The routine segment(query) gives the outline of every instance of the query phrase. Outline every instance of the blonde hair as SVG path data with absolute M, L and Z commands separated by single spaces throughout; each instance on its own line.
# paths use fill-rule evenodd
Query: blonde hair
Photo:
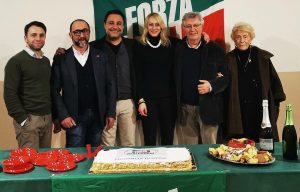
M 159 24 L 161 28 L 160 36 L 161 44 L 166 47 L 168 47 L 170 45 L 170 41 L 168 37 L 168 33 L 167 28 L 161 16 L 157 13 L 150 13 L 145 19 L 144 25 L 143 32 L 140 38 L 140 40 L 141 44 L 145 45 L 148 43 L 146 43 L 148 32 L 148 28 L 149 20 L 150 18 L 154 18 Z
M 249 33 L 251 39 L 254 39 L 255 35 L 255 32 L 253 27 L 249 24 L 245 22 L 239 22 L 237 23 L 233 26 L 231 36 L 232 40 L 234 40 L 234 36 L 235 32 L 240 31 L 246 32 Z

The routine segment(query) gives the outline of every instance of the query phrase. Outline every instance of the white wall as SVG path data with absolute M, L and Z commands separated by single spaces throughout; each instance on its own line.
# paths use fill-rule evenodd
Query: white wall
M 3 71 L 7 61 L 12 56 L 21 50 L 25 45 L 23 38 L 24 34 L 24 26 L 32 20 L 38 20 L 44 22 L 48 28 L 47 35 L 46 44 L 43 50 L 48 58 L 52 58 L 57 47 L 68 47 L 72 44 L 68 36 L 70 22 L 77 18 L 81 18 L 86 20 L 90 23 L 92 31 L 91 40 L 95 40 L 94 29 L 94 21 L 93 4 L 92 0 L 51 0 L 47 1 L 41 0 L 0 0 L 0 23 L 1 27 L 0 34 L 0 82 L 4 77 Z M 271 52 L 276 56 L 272 59 L 277 70 L 281 72 L 300 71 L 300 57 L 297 56 L 300 52 L 300 29 L 299 22 L 300 14 L 297 10 L 300 6 L 300 0 L 295 0 L 224 0 L 225 16 L 225 34 L 226 42 L 232 43 L 230 36 L 230 32 L 233 25 L 239 21 L 246 21 L 252 24 L 256 31 L 256 37 L 252 43 Z
M 225 14 L 225 37 L 226 41 L 231 42 L 230 34 L 233 25 L 240 21 L 245 21 L 251 24 L 256 31 L 256 36 L 252 43 L 273 53 L 274 55 L 272 60 L 278 72 L 285 72 L 300 71 L 300 58 L 298 54 L 300 54 L 300 27 L 299 22 L 300 14 L 299 10 L 300 6 L 300 0 L 224 0 Z
M 69 26 L 72 21 L 79 18 L 86 20 L 91 26 L 91 40 L 95 40 L 94 30 L 95 32 L 93 2 L 92 0 L 14 0 L 0 0 L 0 27 L 1 25 L 0 34 L 0 81 L 4 80 L 4 68 L 9 58 L 23 49 L 25 45 L 24 38 L 24 26 L 35 19 L 42 22 L 47 26 L 47 34 L 46 43 L 43 50 L 46 55 L 51 61 L 57 47 L 71 47 L 71 42 L 68 36 Z

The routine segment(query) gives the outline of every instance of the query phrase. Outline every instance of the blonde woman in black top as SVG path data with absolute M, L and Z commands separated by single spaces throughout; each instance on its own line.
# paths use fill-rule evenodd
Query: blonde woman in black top
M 169 38 L 167 34 L 167 28 L 159 14 L 155 13 L 152 13 L 147 16 L 145 20 L 143 32 L 135 48 L 135 63 L 137 82 L 138 111 L 141 117 L 142 121 L 145 145 L 156 145 L 157 141 L 156 140 L 158 128 L 160 130 L 161 142 L 162 145 L 169 145 L 173 144 L 173 140 L 177 106 L 176 108 L 174 77 L 173 78 L 174 62 L 174 50 L 173 48 L 177 40 Z

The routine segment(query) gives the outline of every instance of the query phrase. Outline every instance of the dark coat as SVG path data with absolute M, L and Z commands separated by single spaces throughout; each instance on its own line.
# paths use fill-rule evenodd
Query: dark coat
M 136 79 L 134 71 L 133 55 L 133 51 L 134 41 L 135 40 L 122 37 L 122 41 L 124 44 L 126 48 L 127 53 L 128 53 L 130 69 L 130 76 L 132 92 L 133 99 L 137 98 L 136 97 Z M 108 48 L 106 44 L 106 36 L 105 36 L 100 39 L 90 42 L 90 45 L 95 48 L 98 49 L 102 50 L 108 57 L 108 62 L 115 77 L 117 76 L 116 62 L 114 59 L 115 56 L 110 54 L 112 52 L 107 50 Z
M 258 56 L 257 54 L 258 62 L 258 68 L 259 74 L 261 81 L 261 88 L 262 98 L 258 98 L 262 101 L 264 99 L 268 99 L 269 103 L 269 114 L 272 127 L 273 131 L 274 140 L 278 142 L 278 132 L 276 123 L 278 118 L 279 112 L 279 103 L 285 100 L 286 97 L 280 80 L 276 71 L 270 59 L 273 55 L 267 51 L 254 47 L 254 48 L 258 49 Z M 238 85 L 238 68 L 236 59 L 234 51 L 232 51 L 227 54 L 230 76 L 231 80 L 228 89 L 228 110 L 227 114 L 228 116 L 227 120 L 228 120 L 226 133 L 227 137 L 234 135 L 239 135 L 243 134 L 243 129 L 241 117 L 240 105 Z
M 220 124 L 223 120 L 223 98 L 222 93 L 226 88 L 228 84 L 228 70 L 227 63 L 224 50 L 219 46 L 215 42 L 211 41 L 207 43 L 201 38 L 202 43 L 201 56 L 201 62 L 202 64 L 201 69 L 201 73 L 198 80 L 206 80 L 210 82 L 212 88 L 212 92 L 205 94 L 199 94 L 199 111 L 202 121 L 208 124 Z M 181 70 L 183 61 L 182 61 L 184 49 L 186 42 L 186 38 L 178 43 L 176 47 L 175 54 L 175 79 L 176 85 L 177 103 L 180 107 L 181 99 L 181 82 L 182 84 Z M 223 73 L 223 77 L 217 78 L 217 73 L 219 72 Z M 178 113 L 180 120 L 180 110 Z
M 69 48 L 64 54 L 55 56 L 52 67 L 51 84 L 51 93 L 53 102 L 54 110 L 56 117 L 61 121 L 67 117 L 71 117 L 75 119 L 75 121 L 78 120 L 78 85 L 76 67 L 75 59 L 73 49 Z M 116 97 L 115 82 L 108 67 L 107 56 L 101 51 L 90 47 L 90 56 L 92 57 L 92 61 L 97 91 L 98 107 L 101 123 L 102 126 L 105 126 L 105 117 L 111 117 L 115 118 L 116 102 Z

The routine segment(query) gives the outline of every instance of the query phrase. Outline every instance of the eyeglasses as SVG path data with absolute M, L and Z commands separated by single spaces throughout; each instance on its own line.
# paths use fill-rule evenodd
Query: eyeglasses
M 199 27 L 203 25 L 201 24 L 194 24 L 192 25 L 185 25 L 184 27 L 190 30 L 193 28 L 199 28 Z
M 83 35 L 87 35 L 90 31 L 89 29 L 85 28 L 84 29 L 80 29 L 82 30 L 78 29 L 72 32 L 75 36 L 80 36 L 82 32 Z

